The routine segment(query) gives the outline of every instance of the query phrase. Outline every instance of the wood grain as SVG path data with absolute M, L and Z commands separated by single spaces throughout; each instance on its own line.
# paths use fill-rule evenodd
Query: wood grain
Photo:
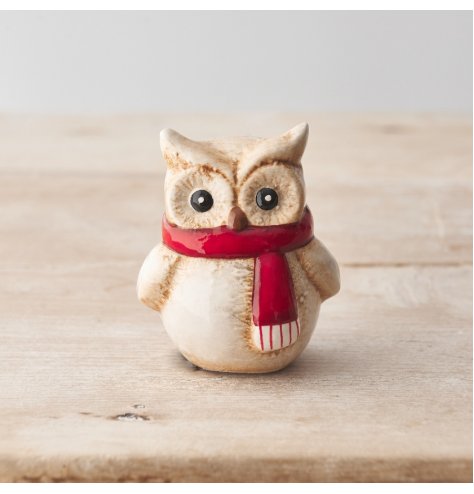
M 0 429 L 0 481 L 472 481 L 472 190 L 471 121 L 460 117 L 428 115 L 342 116 L 320 115 L 190 116 L 165 115 L 122 117 L 0 117 L 0 388 L 2 403 Z M 159 237 L 164 166 L 159 155 L 158 130 L 168 125 L 197 138 L 242 134 L 270 135 L 284 131 L 302 119 L 310 121 L 311 133 L 304 164 L 310 205 L 315 213 L 317 233 L 341 264 L 342 293 L 323 304 L 316 334 L 301 359 L 281 373 L 259 376 L 225 375 L 198 370 L 179 356 L 164 332 L 157 314 L 140 305 L 135 296 L 135 281 L 143 259 Z

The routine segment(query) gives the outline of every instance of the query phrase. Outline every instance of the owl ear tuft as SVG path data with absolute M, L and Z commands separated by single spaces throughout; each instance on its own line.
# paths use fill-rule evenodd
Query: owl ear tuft
M 294 165 L 300 165 L 301 161 L 306 145 L 309 131 L 309 127 L 307 123 L 301 123 L 280 136 L 262 139 L 258 143 L 252 151 L 245 155 L 240 164 L 238 173 L 239 179 L 243 179 L 250 172 L 257 167 L 275 161 L 279 161 Z
M 280 159 L 284 159 L 299 164 L 304 153 L 308 138 L 309 130 L 309 125 L 306 123 L 301 123 L 275 139 L 275 147 L 280 150 L 281 155 Z
M 191 166 L 198 165 L 209 165 L 217 167 L 226 162 L 226 156 L 214 149 L 212 142 L 204 141 L 195 141 L 188 138 L 171 129 L 163 129 L 160 134 L 160 144 L 163 156 L 167 164 L 169 169 L 185 169 Z
M 196 147 L 197 143 L 189 139 L 172 129 L 163 129 L 160 133 L 160 144 L 163 156 L 169 165 L 176 164 L 180 156 L 184 156 L 189 154 Z

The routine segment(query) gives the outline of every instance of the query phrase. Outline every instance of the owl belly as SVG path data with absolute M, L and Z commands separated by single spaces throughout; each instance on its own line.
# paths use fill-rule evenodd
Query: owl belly
M 319 295 L 309 282 L 293 252 L 287 255 L 294 286 L 298 309 L 298 334 L 294 331 L 292 344 L 278 350 L 262 352 L 255 338 L 255 329 L 252 319 L 252 302 L 254 271 L 254 259 L 223 260 L 181 257 L 170 288 L 170 295 L 161 312 L 165 328 L 170 337 L 183 355 L 197 366 L 211 370 L 233 372 L 270 372 L 283 368 L 296 358 L 307 345 L 315 325 L 320 305 Z

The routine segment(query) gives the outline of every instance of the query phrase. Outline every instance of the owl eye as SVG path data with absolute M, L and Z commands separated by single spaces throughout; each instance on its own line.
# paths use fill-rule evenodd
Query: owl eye
M 208 191 L 204 190 L 197 190 L 192 194 L 190 199 L 190 203 L 194 210 L 201 213 L 206 212 L 212 208 L 214 202 L 212 196 Z
M 270 210 L 276 207 L 278 203 L 278 195 L 276 191 L 270 188 L 262 188 L 257 192 L 256 197 L 256 202 L 259 208 L 266 210 Z

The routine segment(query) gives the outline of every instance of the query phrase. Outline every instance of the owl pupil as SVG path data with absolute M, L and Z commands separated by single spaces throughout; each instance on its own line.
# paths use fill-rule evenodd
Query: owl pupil
M 256 198 L 256 202 L 259 207 L 264 210 L 270 210 L 277 206 L 278 202 L 278 195 L 276 191 L 270 188 L 261 188 L 257 193 Z
M 211 209 L 213 205 L 213 200 L 212 196 L 208 191 L 204 190 L 198 190 L 192 194 L 190 199 L 190 203 L 194 210 L 202 213 L 207 211 Z

